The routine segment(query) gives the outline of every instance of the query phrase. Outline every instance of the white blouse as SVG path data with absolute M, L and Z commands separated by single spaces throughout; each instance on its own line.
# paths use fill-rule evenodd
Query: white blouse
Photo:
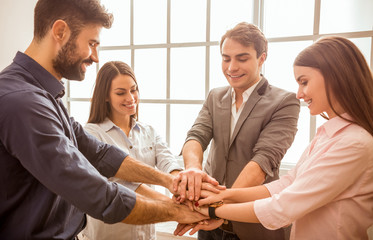
M 175 157 L 171 152 L 167 145 L 156 132 L 152 126 L 133 120 L 133 124 L 128 136 L 107 117 L 104 122 L 97 124 L 88 123 L 85 127 L 85 130 L 100 140 L 106 143 L 117 146 L 134 158 L 160 170 L 160 171 L 169 173 L 175 170 L 182 170 L 178 164 Z M 132 239 L 149 240 L 156 239 L 155 232 L 155 224 L 141 225 L 131 225 L 122 223 L 110 224 L 106 224 L 99 220 L 87 216 L 87 223 L 86 228 L 82 232 L 84 236 L 90 240 L 121 239 L 125 240 Z M 128 182 L 121 179 L 113 178 L 109 179 L 121 184 L 134 191 L 141 184 Z

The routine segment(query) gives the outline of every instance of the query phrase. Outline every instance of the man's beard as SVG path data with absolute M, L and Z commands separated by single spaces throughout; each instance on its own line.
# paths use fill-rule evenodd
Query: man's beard
M 82 69 L 82 64 L 87 63 L 91 64 L 93 62 L 90 58 L 83 60 L 75 56 L 79 54 L 76 50 L 77 48 L 74 39 L 70 38 L 68 42 L 60 49 L 55 59 L 53 59 L 53 66 L 57 73 L 61 75 L 64 78 L 71 80 L 83 80 L 85 76 L 85 72 Z

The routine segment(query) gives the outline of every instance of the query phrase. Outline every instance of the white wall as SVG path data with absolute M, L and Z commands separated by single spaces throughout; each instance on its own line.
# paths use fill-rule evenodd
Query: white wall
M 1 0 L 0 3 L 0 71 L 11 63 L 17 51 L 20 51 L 24 52 L 31 41 L 33 36 L 33 13 L 35 5 L 38 0 Z

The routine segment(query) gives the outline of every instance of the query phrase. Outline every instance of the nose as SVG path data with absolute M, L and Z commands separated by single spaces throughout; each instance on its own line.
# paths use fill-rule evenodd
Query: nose
M 91 56 L 90 57 L 93 62 L 98 63 L 99 61 L 97 50 L 97 48 L 94 48 L 92 51 Z
M 237 62 L 238 61 L 232 60 L 231 60 L 228 67 L 228 70 L 232 72 L 233 71 L 234 71 L 238 70 L 239 66 Z
M 130 103 L 134 102 L 135 98 L 134 94 L 130 92 L 131 93 L 127 94 L 126 101 L 128 102 L 132 102 Z
M 302 88 L 300 87 L 299 86 L 296 96 L 297 99 L 301 99 L 304 98 L 304 94 Z

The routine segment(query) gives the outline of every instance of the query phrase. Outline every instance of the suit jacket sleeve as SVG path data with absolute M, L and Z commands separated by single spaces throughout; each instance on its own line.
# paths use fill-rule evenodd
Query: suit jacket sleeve
M 273 171 L 278 169 L 282 159 L 286 152 L 293 142 L 297 129 L 297 124 L 300 108 L 299 100 L 296 98 L 294 93 L 286 93 L 271 116 L 270 120 L 263 128 L 253 150 L 254 157 L 250 160 L 259 164 L 263 171 L 267 174 L 267 178 L 275 176 Z

